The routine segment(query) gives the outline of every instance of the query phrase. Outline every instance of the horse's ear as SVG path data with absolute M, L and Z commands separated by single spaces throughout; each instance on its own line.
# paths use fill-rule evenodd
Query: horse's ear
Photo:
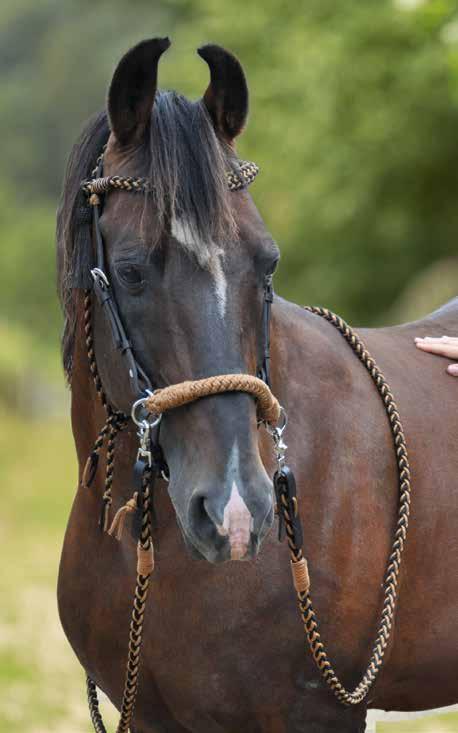
M 170 45 L 170 40 L 166 38 L 155 38 L 141 42 L 130 50 L 120 61 L 114 73 L 108 93 L 108 112 L 111 129 L 120 145 L 125 145 L 142 137 L 149 122 L 157 85 L 157 70 L 159 58 Z
M 209 44 L 198 49 L 198 53 L 209 65 L 211 81 L 204 95 L 203 100 L 211 116 L 216 129 L 221 135 L 231 142 L 241 132 L 245 124 L 248 112 L 248 89 L 246 79 L 241 65 L 235 56 L 219 46 Z

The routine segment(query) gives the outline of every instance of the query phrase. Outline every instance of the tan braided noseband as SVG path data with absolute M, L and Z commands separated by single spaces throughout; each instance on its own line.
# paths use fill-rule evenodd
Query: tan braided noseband
M 145 400 L 145 407 L 152 413 L 158 415 L 171 409 L 191 403 L 204 397 L 229 392 L 245 392 L 253 395 L 257 402 L 257 411 L 259 420 L 274 424 L 280 419 L 281 408 L 279 403 L 265 382 L 258 378 L 247 374 L 228 374 L 215 376 L 194 381 L 186 381 L 157 390 L 150 397 Z

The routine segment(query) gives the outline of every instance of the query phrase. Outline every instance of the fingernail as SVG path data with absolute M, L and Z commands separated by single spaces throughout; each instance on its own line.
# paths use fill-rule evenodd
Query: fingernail
M 448 373 L 454 376 L 458 376 L 458 364 L 452 364 L 447 367 L 447 369 Z

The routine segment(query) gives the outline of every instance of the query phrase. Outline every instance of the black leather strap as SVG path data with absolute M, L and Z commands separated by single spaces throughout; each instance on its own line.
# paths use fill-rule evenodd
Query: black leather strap
M 257 376 L 265 382 L 270 388 L 270 327 L 271 307 L 273 300 L 273 294 L 272 275 L 268 275 L 264 281 L 264 299 L 262 317 L 262 358 L 257 370 Z
M 289 530 L 291 533 L 290 538 L 297 550 L 302 549 L 303 541 L 303 533 L 302 526 L 298 511 L 296 484 L 294 474 L 288 466 L 284 466 L 274 474 L 274 488 L 276 497 L 279 522 L 279 539 L 282 540 L 282 532 L 284 524 L 283 511 L 286 510 L 290 519 Z
M 151 383 L 145 372 L 136 360 L 133 351 L 122 322 L 112 289 L 105 270 L 105 259 L 104 244 L 100 226 L 101 204 L 100 196 L 97 196 L 96 202 L 92 204 L 93 214 L 93 223 L 96 241 L 96 267 L 91 272 L 93 283 L 93 291 L 104 313 L 109 324 L 115 346 L 119 349 L 125 361 L 128 382 L 131 386 L 134 399 L 152 389 Z M 103 161 L 101 160 L 98 165 L 96 173 L 97 177 L 101 177 L 103 172 Z

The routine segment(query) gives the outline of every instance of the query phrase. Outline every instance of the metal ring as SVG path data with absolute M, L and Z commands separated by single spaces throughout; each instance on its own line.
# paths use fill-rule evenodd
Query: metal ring
M 152 428 L 157 427 L 160 423 L 164 414 L 160 413 L 157 418 L 150 423 L 149 422 L 149 427 Z
M 275 429 L 277 430 L 280 436 L 282 435 L 287 426 L 288 422 L 288 417 L 285 409 L 280 404 L 280 415 L 279 420 L 283 417 L 283 421 L 281 426 L 277 425 Z
M 280 439 L 287 426 L 288 420 L 287 414 L 285 409 L 280 405 L 280 409 L 279 422 L 281 418 L 283 423 L 279 426 L 278 424 L 273 427 L 268 423 L 266 423 L 266 428 L 270 435 L 275 435 Z
M 131 411 L 131 417 L 134 423 L 140 428 L 146 428 L 145 423 L 150 429 L 158 426 L 162 419 L 162 412 L 151 422 L 148 421 L 137 416 L 137 412 L 140 408 L 144 408 L 147 400 L 154 393 L 147 389 L 148 397 L 141 398 L 134 402 Z

